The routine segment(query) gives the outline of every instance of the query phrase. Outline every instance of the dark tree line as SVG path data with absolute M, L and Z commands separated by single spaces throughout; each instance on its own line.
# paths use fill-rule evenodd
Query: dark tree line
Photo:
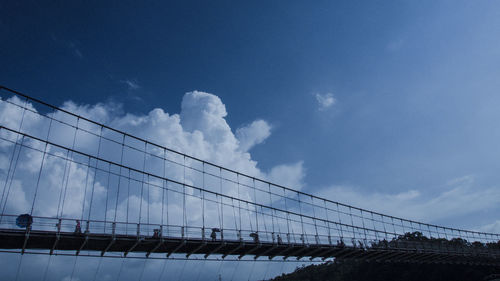
M 443 281 L 480 281 L 487 276 L 492 274 L 499 273 L 500 269 L 495 269 L 490 267 L 474 266 L 468 266 L 452 264 L 419 264 L 397 263 L 381 263 L 347 260 L 343 261 L 331 262 L 319 265 L 312 265 L 298 268 L 292 273 L 274 278 L 273 281 L 366 281 L 370 280 L 377 281 Z
M 369 262 L 356 260 L 338 260 L 333 262 L 329 262 L 319 265 L 302 266 L 289 274 L 284 274 L 273 279 L 273 281 L 362 281 L 370 280 L 379 281 L 388 281 L 392 280 L 405 281 L 479 281 L 484 280 L 486 276 L 500 273 L 500 267 L 495 268 L 486 266 L 454 264 L 433 264 Z M 500 242 L 483 244 L 479 242 L 469 242 L 460 238 L 455 238 L 448 240 L 441 238 L 429 238 L 418 232 L 407 233 L 389 241 L 383 240 L 370 246 L 374 248 L 387 248 L 396 247 L 407 242 L 417 245 L 423 242 L 426 244 L 457 249 L 458 248 L 471 251 L 500 250 Z

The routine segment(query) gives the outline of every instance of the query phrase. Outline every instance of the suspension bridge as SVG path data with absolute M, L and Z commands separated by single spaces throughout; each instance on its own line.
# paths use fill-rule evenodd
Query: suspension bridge
M 377 262 L 450 263 L 499 267 L 500 263 L 500 235 L 434 225 L 378 213 L 302 192 L 196 158 L 108 126 L 5 87 L 0 87 L 0 148 L 5 164 L 1 166 L 0 235 L 0 251 L 4 252 L 126 258 L 130 253 L 152 259 L 175 257 L 208 259 L 216 257 L 220 260 L 261 260 L 281 262 L 292 260 L 321 261 L 336 259 L 353 259 Z

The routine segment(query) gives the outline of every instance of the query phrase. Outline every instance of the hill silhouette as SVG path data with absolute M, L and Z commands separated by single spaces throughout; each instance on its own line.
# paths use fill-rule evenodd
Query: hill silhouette
M 496 268 L 478 265 L 474 266 L 469 265 L 453 264 L 411 263 L 395 263 L 354 260 L 335 260 L 335 261 L 317 265 L 304 266 L 297 268 L 294 272 L 273 278 L 272 281 L 365 281 L 369 280 L 378 281 L 389 281 L 393 280 L 404 281 L 472 281 L 491 280 L 486 277 L 500 273 L 500 266 Z M 500 249 L 500 242 L 494 243 L 483 244 L 479 242 L 469 242 L 463 239 L 454 239 L 448 240 L 441 238 L 438 239 L 426 237 L 419 232 L 414 232 L 403 235 L 390 241 L 383 240 L 371 246 L 374 247 L 393 245 L 403 241 L 417 241 L 457 247 L 461 247 L 465 249 L 471 249 L 484 248 L 498 250 Z

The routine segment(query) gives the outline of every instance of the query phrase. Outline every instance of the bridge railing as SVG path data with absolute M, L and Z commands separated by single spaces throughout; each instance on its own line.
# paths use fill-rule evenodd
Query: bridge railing
M 419 241 L 399 239 L 390 241 L 373 239 L 369 240 L 361 239 L 345 241 L 343 237 L 338 236 L 334 237 L 293 235 L 288 233 L 276 233 L 260 232 L 258 242 L 250 235 L 255 232 L 245 230 L 227 229 L 223 230 L 223 234 L 213 238 L 209 236 L 212 230 L 195 227 L 186 227 L 174 225 L 139 224 L 131 223 L 104 221 L 81 221 L 77 219 L 68 219 L 40 217 L 34 217 L 33 222 L 29 228 L 29 232 L 46 232 L 54 234 L 54 238 L 58 233 L 65 234 L 73 234 L 83 236 L 88 235 L 112 238 L 117 237 L 132 239 L 144 238 L 153 239 L 171 239 L 202 240 L 214 242 L 230 241 L 235 242 L 243 242 L 252 244 L 265 243 L 281 246 L 286 245 L 309 246 L 313 245 L 355 249 L 360 251 L 381 250 L 397 250 L 418 253 L 446 253 L 456 255 L 477 255 L 488 256 L 500 254 L 500 244 L 494 245 L 485 245 L 465 243 L 454 243 L 445 240 L 437 241 L 432 241 L 425 239 Z M 3 215 L 0 231 L 15 229 L 16 216 L 10 215 Z M 20 234 L 26 233 L 28 229 L 18 229 Z M 281 235 L 286 238 L 279 241 L 277 235 Z
M 28 198 L 33 198 L 32 215 L 62 219 L 80 217 L 80 221 L 96 221 L 95 227 L 110 230 L 110 217 L 117 224 L 124 220 L 127 233 L 135 231 L 134 224 L 144 226 L 148 236 L 160 225 L 166 233 L 192 235 L 201 238 L 201 228 L 209 235 L 207 229 L 220 228 L 226 237 L 239 238 L 238 233 L 261 233 L 260 238 L 270 241 L 273 233 L 279 233 L 283 241 L 294 243 L 314 243 L 329 244 L 339 240 L 346 244 L 369 244 L 373 241 L 389 241 L 405 233 L 418 232 L 429 238 L 450 240 L 456 238 L 485 243 L 499 242 L 500 235 L 452 228 L 423 223 L 378 213 L 322 198 L 267 181 L 264 175 L 250 176 L 185 154 L 115 129 L 64 109 L 56 107 L 4 87 L 0 87 L 0 105 L 3 110 L 0 114 L 0 149 L 11 159 L 8 170 L 2 170 L 2 197 L 0 203 L 2 215 L 19 213 L 8 204 L 10 187 L 19 182 L 47 192 L 55 192 L 63 206 L 53 214 L 47 215 L 49 207 L 35 204 L 36 190 L 23 190 Z M 42 171 L 44 160 L 64 171 L 61 183 L 48 182 L 51 174 Z M 16 172 L 17 160 L 24 160 L 42 164 L 39 170 L 24 170 L 23 174 Z M 81 216 L 75 216 L 64 202 L 67 192 L 74 195 L 73 202 L 81 207 Z M 131 204 L 141 205 L 140 210 L 129 210 Z M 94 197 L 94 187 L 100 193 Z

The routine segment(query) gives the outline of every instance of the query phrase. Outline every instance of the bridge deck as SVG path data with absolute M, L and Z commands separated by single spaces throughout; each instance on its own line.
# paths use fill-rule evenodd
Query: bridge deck
M 234 255 L 241 257 L 248 255 L 252 255 L 257 258 L 262 256 L 272 258 L 279 257 L 300 259 L 306 257 L 313 259 L 318 258 L 354 259 L 384 262 L 454 263 L 458 263 L 478 265 L 500 266 L 500 253 L 494 253 L 486 251 L 471 251 L 464 248 L 444 249 L 429 247 L 417 247 L 411 243 L 400 242 L 397 247 L 375 248 L 364 249 L 359 247 L 331 245 L 325 244 L 276 244 L 265 242 L 260 243 L 250 242 L 243 242 L 232 240 L 217 241 L 197 239 L 185 239 L 174 237 L 157 238 L 128 235 L 92 234 L 77 234 L 70 232 L 63 232 L 45 231 L 33 230 L 28 234 L 23 230 L 1 229 L 0 234 L 0 249 L 38 249 L 76 251 L 97 251 L 104 255 L 108 252 L 119 252 L 125 255 L 130 252 L 141 252 L 149 256 L 149 253 L 163 253 L 169 256 L 174 253 L 190 255 L 194 254 L 215 255 L 229 256 Z

